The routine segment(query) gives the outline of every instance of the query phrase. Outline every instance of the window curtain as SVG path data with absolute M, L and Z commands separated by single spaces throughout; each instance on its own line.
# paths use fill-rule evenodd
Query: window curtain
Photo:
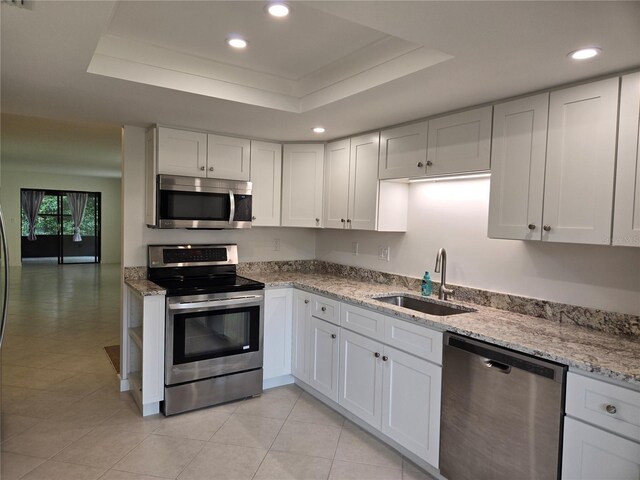
M 73 242 L 79 242 L 83 239 L 80 234 L 80 226 L 83 219 L 88 198 L 88 193 L 66 193 L 67 201 L 69 205 L 74 226 Z
M 27 239 L 34 242 L 37 238 L 35 232 L 37 216 L 45 194 L 43 191 L 26 190 L 21 192 L 21 208 L 25 213 L 28 223 L 29 230 Z

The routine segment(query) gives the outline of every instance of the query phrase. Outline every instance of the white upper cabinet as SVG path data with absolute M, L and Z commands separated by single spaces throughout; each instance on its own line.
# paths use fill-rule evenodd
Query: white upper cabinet
M 323 174 L 324 166 L 324 144 L 285 144 L 283 150 L 282 218 L 282 226 L 305 227 L 322 227 Z
M 207 177 L 243 181 L 249 181 L 250 175 L 250 140 L 246 139 L 210 134 L 208 134 L 207 161 Z
M 349 193 L 350 181 L 350 140 L 348 139 L 327 144 L 325 158 L 325 176 L 326 180 L 325 184 L 324 201 L 324 227 L 329 228 L 345 228 L 347 220 L 348 214 L 350 191 Z M 374 181 L 374 186 L 377 182 L 377 177 Z M 376 167 L 377 165 L 377 154 L 376 156 Z M 374 199 L 374 210 L 375 208 L 375 197 Z
M 164 127 L 158 127 L 157 151 L 158 173 L 163 174 L 226 179 L 244 181 L 248 181 L 250 176 L 250 140 L 176 129 Z
M 542 236 L 542 217 L 549 94 L 542 94 L 496 105 L 494 109 L 491 163 L 491 177 L 488 236 L 494 238 L 500 238 L 526 240 L 540 240 Z
M 327 144 L 325 162 L 324 227 L 360 230 L 397 231 L 406 231 L 406 223 L 408 199 L 408 184 L 378 181 L 379 133 L 372 133 Z
M 425 176 L 426 171 L 427 149 L 427 135 L 429 124 L 427 121 L 381 131 L 380 139 L 379 179 L 388 179 Z
M 163 174 L 202 177 L 206 176 L 207 154 L 207 134 L 199 132 L 195 132 L 175 129 L 164 127 L 158 127 L 157 151 L 158 173 Z
M 282 156 L 282 145 L 274 143 L 251 141 L 251 170 L 252 192 L 252 207 L 253 219 L 252 226 L 280 226 L 281 198 Z
M 547 154 L 545 184 L 542 239 L 547 241 L 597 244 L 611 244 L 612 217 L 619 78 L 613 78 L 552 92 L 550 98 Z
M 617 171 L 616 177 L 614 223 L 613 232 L 613 245 L 640 246 L 640 104 L 640 72 L 622 76 L 618 146 Z
M 491 132 L 492 107 L 490 106 L 441 117 L 429 121 L 427 161 L 427 176 L 435 176 L 489 170 L 490 166 Z
M 156 154 L 156 143 L 157 129 L 151 128 L 145 132 L 145 221 L 148 226 L 155 226 L 157 222 L 156 217 L 156 198 L 157 194 L 156 185 L 157 163 Z

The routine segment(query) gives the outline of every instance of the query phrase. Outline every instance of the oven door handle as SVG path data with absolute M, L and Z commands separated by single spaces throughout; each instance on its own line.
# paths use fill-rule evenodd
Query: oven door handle
M 232 224 L 234 220 L 235 214 L 235 199 L 234 194 L 232 190 L 229 190 L 230 206 L 229 224 Z
M 241 297 L 209 300 L 193 302 L 188 302 L 170 303 L 168 306 L 169 310 L 180 310 L 203 309 L 212 307 L 214 308 L 226 306 L 236 306 L 250 304 L 259 304 L 263 297 L 259 296 L 245 296 Z

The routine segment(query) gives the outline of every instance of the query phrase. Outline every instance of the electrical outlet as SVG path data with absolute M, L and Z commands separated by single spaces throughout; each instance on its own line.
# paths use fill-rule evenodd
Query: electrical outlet
M 389 261 L 390 259 L 390 247 L 388 246 L 380 246 L 379 249 L 379 258 L 380 260 Z
M 356 256 L 358 255 L 359 251 L 359 243 L 357 242 L 352 242 L 352 254 Z
M 274 251 L 280 251 L 280 240 L 279 238 L 275 238 L 274 241 Z

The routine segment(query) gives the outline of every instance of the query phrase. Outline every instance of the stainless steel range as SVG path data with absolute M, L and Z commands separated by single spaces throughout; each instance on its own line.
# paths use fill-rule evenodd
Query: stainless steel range
M 148 276 L 151 281 L 167 289 L 165 326 L 165 393 L 163 407 L 166 416 L 255 395 L 262 393 L 263 365 L 264 284 L 236 275 L 237 245 L 149 245 L 148 250 Z

